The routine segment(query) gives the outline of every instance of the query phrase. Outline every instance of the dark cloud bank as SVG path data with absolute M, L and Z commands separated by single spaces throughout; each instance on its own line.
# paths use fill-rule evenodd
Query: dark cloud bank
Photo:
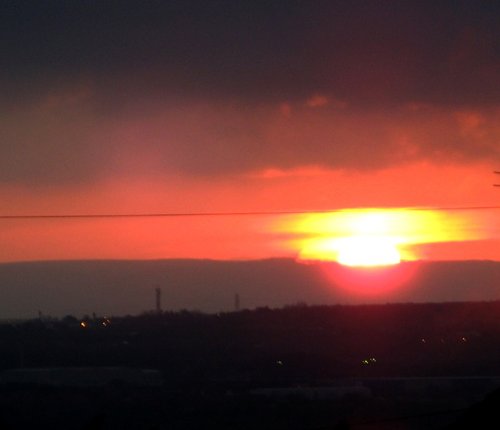
M 500 300 L 500 263 L 486 261 L 415 263 L 407 263 L 419 266 L 410 282 L 403 288 L 377 296 L 356 296 L 339 287 L 322 275 L 321 265 L 303 265 L 287 259 L 253 261 L 164 260 L 152 261 L 81 261 L 14 263 L 0 265 L 0 314 L 4 318 L 35 317 L 40 309 L 45 314 L 60 316 L 71 314 L 81 315 L 95 313 L 107 315 L 135 314 L 153 309 L 155 305 L 154 287 L 161 286 L 163 294 L 163 309 L 168 310 L 190 309 L 208 312 L 233 311 L 234 295 L 239 293 L 242 307 L 251 308 L 263 306 L 276 307 L 303 302 L 311 304 L 411 302 L 476 301 Z
M 29 184 L 89 182 L 125 171 L 137 174 L 145 172 L 208 175 L 232 174 L 272 167 L 285 168 L 308 164 L 337 168 L 373 169 L 418 159 L 458 161 L 487 160 L 499 156 L 498 142 L 500 50 L 500 7 L 496 2 L 480 1 L 287 1 L 121 1 L 6 1 L 0 5 L 2 66 L 0 70 L 0 182 Z M 134 162 L 123 161 L 123 154 L 139 154 Z
M 497 102 L 500 92 L 497 82 L 500 48 L 500 5 L 489 1 L 405 1 L 395 2 L 278 0 L 269 2 L 233 0 L 197 1 L 87 1 L 78 2 L 38 1 L 7 1 L 2 4 L 2 45 L 4 56 L 3 79 L 21 80 L 34 82 L 53 77 L 63 79 L 77 75 L 101 78 L 118 86 L 127 78 L 130 91 L 149 88 L 154 92 L 159 89 L 199 92 L 212 96 L 224 95 L 257 99 L 306 97 L 315 90 L 332 91 L 342 98 L 380 102 L 380 98 L 395 101 L 417 100 L 458 103 Z M 139 81 L 141 76 L 157 77 L 151 81 Z

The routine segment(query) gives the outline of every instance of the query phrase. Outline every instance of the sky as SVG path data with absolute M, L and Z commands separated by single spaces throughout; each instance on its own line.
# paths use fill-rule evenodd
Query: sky
M 412 242 L 412 259 L 443 260 L 500 260 L 500 210 L 471 208 L 500 206 L 500 189 L 493 187 L 500 165 L 500 4 L 489 1 L 297 1 L 186 0 L 178 1 L 13 1 L 0 3 L 0 215 L 95 214 L 217 212 L 309 212 L 355 208 L 425 208 L 442 219 L 430 229 L 441 239 Z M 249 216 L 110 219 L 0 219 L 0 262 L 81 259 L 210 258 L 216 259 L 299 258 L 305 253 L 300 241 L 311 232 L 300 230 L 302 216 Z M 418 224 L 410 215 L 411 227 L 428 229 L 430 224 Z M 438 232 L 454 228 L 455 236 L 440 237 Z

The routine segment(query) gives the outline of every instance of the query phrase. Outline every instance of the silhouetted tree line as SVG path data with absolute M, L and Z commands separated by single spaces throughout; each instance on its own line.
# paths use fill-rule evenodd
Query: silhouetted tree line
M 499 394 L 495 393 L 477 406 L 465 412 L 473 397 L 472 382 L 466 379 L 452 390 L 426 389 L 411 396 L 401 395 L 405 380 L 367 379 L 375 389 L 370 397 L 347 397 L 339 399 L 310 399 L 291 395 L 285 399 L 276 399 L 254 394 L 261 387 L 290 387 L 333 386 L 339 383 L 337 378 L 364 377 L 500 375 L 500 302 L 483 303 L 399 304 L 355 306 L 310 306 L 300 304 L 279 309 L 262 308 L 229 313 L 211 314 L 184 311 L 109 318 L 93 315 L 78 319 L 70 315 L 60 319 L 41 318 L 18 324 L 0 324 L 0 369 L 5 370 L 16 368 L 119 366 L 160 369 L 164 377 L 164 385 L 157 386 L 110 385 L 95 387 L 0 384 L 0 429 L 62 428 L 73 429 L 251 429 L 349 429 L 364 428 L 363 423 L 376 423 L 384 428 L 440 429 L 451 423 L 449 429 L 475 427 L 480 416 L 496 417 Z
M 262 308 L 229 313 L 211 314 L 184 311 L 110 318 L 85 317 L 81 320 L 68 316 L 59 320 L 32 320 L 19 325 L 0 325 L 0 368 L 76 366 L 126 366 L 161 369 L 167 380 L 178 381 L 220 380 L 281 382 L 357 376 L 500 375 L 500 302 L 479 303 L 400 304 L 349 306 L 308 306 L 303 304 L 277 309 Z

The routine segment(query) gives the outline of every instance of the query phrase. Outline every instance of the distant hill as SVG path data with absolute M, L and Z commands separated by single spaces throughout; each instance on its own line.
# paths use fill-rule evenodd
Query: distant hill
M 289 259 L 271 259 L 252 261 L 170 260 L 138 261 L 68 261 L 34 262 L 0 264 L 0 318 L 35 317 L 40 309 L 45 315 L 62 316 L 68 314 L 80 315 L 93 313 L 116 315 L 137 314 L 154 308 L 154 287 L 162 287 L 162 303 L 165 310 L 185 309 L 212 312 L 233 310 L 234 294 L 239 294 L 242 308 L 275 307 L 302 302 L 310 304 L 412 302 L 477 301 L 500 300 L 500 262 L 480 261 L 405 263 L 395 270 L 411 273 L 404 286 L 369 294 L 363 293 L 373 291 L 370 277 L 362 278 L 355 290 L 340 286 L 350 275 L 347 269 L 332 263 L 302 264 Z M 376 282 L 385 283 L 383 277 Z

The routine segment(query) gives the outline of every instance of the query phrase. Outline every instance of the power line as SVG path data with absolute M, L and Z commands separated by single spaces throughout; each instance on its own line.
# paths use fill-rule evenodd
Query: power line
M 176 217 L 213 217 L 236 216 L 263 216 L 286 215 L 317 214 L 338 213 L 340 212 L 362 210 L 398 210 L 421 211 L 468 211 L 491 210 L 500 210 L 500 205 L 495 206 L 461 206 L 439 207 L 421 207 L 399 208 L 356 208 L 317 210 L 276 211 L 260 211 L 238 212 L 157 212 L 135 213 L 106 213 L 94 214 L 90 213 L 66 214 L 22 214 L 0 215 L 0 220 L 45 219 L 84 219 L 107 218 L 153 218 Z

